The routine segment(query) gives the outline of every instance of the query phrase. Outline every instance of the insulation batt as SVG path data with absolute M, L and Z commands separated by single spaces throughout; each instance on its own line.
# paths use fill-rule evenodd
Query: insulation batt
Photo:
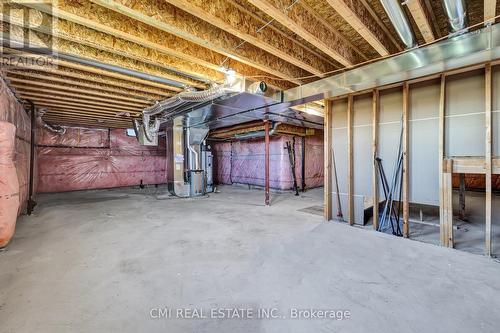
M 125 129 L 69 128 L 63 136 L 40 128 L 37 135 L 38 171 L 37 193 L 61 192 L 78 190 L 99 189 L 152 184 L 161 184 L 166 183 L 166 146 L 164 140 L 160 140 L 158 147 L 141 146 L 135 137 L 128 137 Z
M 11 239 L 14 233 L 18 213 L 20 205 L 19 184 L 16 167 L 14 163 L 15 143 L 15 137 L 16 127 L 12 124 L 4 121 L 0 121 L 0 173 L 1 177 L 0 182 L 0 248 L 5 247 Z
M 246 184 L 260 186 L 264 186 L 265 154 L 265 142 L 263 138 L 242 141 L 224 142 L 216 142 L 211 144 L 214 156 L 214 179 L 217 184 Z M 270 187 L 281 190 L 288 190 L 293 188 L 293 179 L 287 151 L 285 147 L 287 141 L 292 141 L 292 135 L 281 135 L 270 137 Z M 321 132 L 317 135 L 306 137 L 306 188 L 323 187 L 323 136 Z M 295 146 L 296 161 L 295 170 L 298 186 L 301 186 L 301 139 L 297 136 Z

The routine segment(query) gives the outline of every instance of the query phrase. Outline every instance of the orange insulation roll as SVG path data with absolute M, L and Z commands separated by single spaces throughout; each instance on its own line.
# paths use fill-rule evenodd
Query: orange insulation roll
M 11 123 L 0 121 L 0 248 L 5 247 L 11 239 L 14 233 L 18 211 L 20 206 L 19 185 L 16 168 L 14 163 L 15 143 L 15 139 L 16 127 Z

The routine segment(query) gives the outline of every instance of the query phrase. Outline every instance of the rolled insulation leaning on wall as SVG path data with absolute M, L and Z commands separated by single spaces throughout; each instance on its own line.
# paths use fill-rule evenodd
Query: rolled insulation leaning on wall
M 19 184 L 16 167 L 14 163 L 15 143 L 15 139 L 16 127 L 11 123 L 0 121 L 0 209 L 0 248 L 5 247 L 11 239 L 14 233 L 18 211 L 20 206 Z

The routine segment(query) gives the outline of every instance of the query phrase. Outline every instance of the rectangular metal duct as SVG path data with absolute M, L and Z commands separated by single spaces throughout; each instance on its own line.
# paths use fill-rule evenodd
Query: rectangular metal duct
M 357 92 L 435 74 L 446 71 L 500 59 L 500 25 L 497 24 L 472 32 L 435 43 L 422 48 L 413 49 L 402 54 L 382 60 L 298 87 L 284 91 L 284 103 L 281 108 L 302 104 L 319 99 L 340 96 L 350 93 Z

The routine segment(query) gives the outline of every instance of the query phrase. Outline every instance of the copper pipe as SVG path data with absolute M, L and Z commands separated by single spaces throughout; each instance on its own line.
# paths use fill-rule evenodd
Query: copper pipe
M 270 145 L 269 124 L 269 120 L 264 120 L 265 138 L 265 203 L 268 207 L 270 204 L 270 182 L 269 177 L 270 179 Z

